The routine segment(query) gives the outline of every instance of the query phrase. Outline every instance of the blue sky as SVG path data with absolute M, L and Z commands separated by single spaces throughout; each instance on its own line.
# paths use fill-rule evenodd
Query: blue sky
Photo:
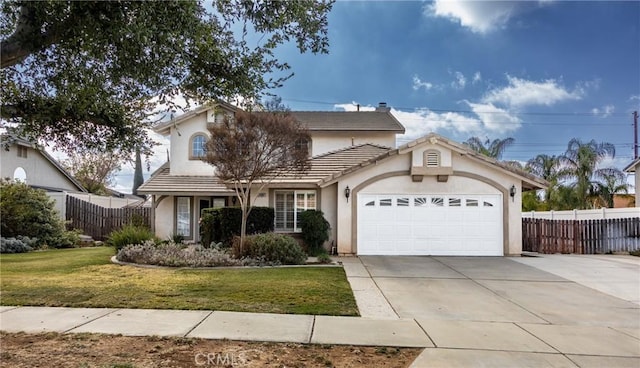
M 515 137 L 515 144 L 506 151 L 503 159 L 525 161 L 541 153 L 560 155 L 571 138 L 610 142 L 616 145 L 616 159 L 609 163 L 621 168 L 632 160 L 633 128 L 632 112 L 640 109 L 640 2 L 576 1 L 461 2 L 448 0 L 431 2 L 365 2 L 337 1 L 329 17 L 330 52 L 326 55 L 299 54 L 294 44 L 278 48 L 276 55 L 290 64 L 295 75 L 280 89 L 272 91 L 294 110 L 351 110 L 357 102 L 364 108 L 372 108 L 384 100 L 408 132 L 398 139 L 398 145 L 433 131 L 461 142 L 472 136 L 493 138 Z M 118 187 L 130 189 L 130 174 L 125 169 L 118 178 Z M 162 163 L 166 157 L 164 144 L 153 163 Z

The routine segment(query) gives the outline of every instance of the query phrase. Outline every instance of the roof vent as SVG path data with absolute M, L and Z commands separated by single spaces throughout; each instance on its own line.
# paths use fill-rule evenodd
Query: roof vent
M 379 112 L 390 112 L 390 108 L 388 107 L 386 102 L 380 102 L 378 107 L 376 107 L 376 111 Z

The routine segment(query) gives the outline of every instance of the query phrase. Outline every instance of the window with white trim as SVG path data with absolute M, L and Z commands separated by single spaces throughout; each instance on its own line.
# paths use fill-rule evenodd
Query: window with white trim
M 196 134 L 190 139 L 189 150 L 189 160 L 198 160 L 204 157 L 206 153 L 205 149 L 207 138 L 204 134 Z
M 175 208 L 176 214 L 176 225 L 175 234 L 182 235 L 187 238 L 191 238 L 192 234 L 191 233 L 191 220 L 192 216 L 191 209 L 191 197 L 176 197 L 176 204 Z
M 275 230 L 282 232 L 301 232 L 300 219 L 300 214 L 306 210 L 315 210 L 317 207 L 317 200 L 316 191 L 275 191 Z

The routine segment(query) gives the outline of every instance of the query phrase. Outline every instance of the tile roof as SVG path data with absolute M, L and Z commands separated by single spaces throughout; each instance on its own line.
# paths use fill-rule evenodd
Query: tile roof
M 399 133 L 405 133 L 405 128 L 390 112 L 363 111 L 357 112 L 333 111 L 291 111 L 290 113 L 301 123 L 307 127 L 310 131 L 387 131 Z
M 366 143 L 345 148 L 316 156 L 310 159 L 310 167 L 304 173 L 288 173 L 273 180 L 273 184 L 317 183 L 331 179 L 335 175 L 347 169 L 361 164 L 390 150 L 391 148 L 373 144 Z
M 309 159 L 310 167 L 302 173 L 286 173 L 276 178 L 271 182 L 270 186 L 283 186 L 296 185 L 315 186 L 321 181 L 330 179 L 334 175 L 351 167 L 356 166 L 370 159 L 390 150 L 390 148 L 372 144 L 361 144 L 330 152 Z M 235 193 L 215 176 L 201 176 L 169 175 L 169 162 L 167 162 L 154 173 L 150 179 L 138 188 L 138 192 L 142 194 L 170 195 L 196 193 L 196 194 L 229 195 Z
M 233 190 L 229 188 L 215 176 L 170 175 L 170 167 L 169 162 L 167 162 L 153 173 L 150 179 L 141 185 L 138 189 L 138 193 L 142 194 L 171 195 L 178 194 L 183 194 L 187 195 L 193 193 L 208 195 L 229 195 L 234 194 Z
M 405 132 L 404 126 L 388 111 L 360 111 L 356 112 L 348 111 L 289 111 L 294 117 L 311 131 L 384 131 L 400 133 L 401 134 Z M 177 116 L 170 120 L 161 122 L 155 125 L 152 129 L 157 133 L 164 134 L 168 134 L 170 128 L 178 125 L 203 112 L 219 107 L 227 111 L 243 111 L 240 108 L 224 102 L 219 101 L 202 105 L 194 109 Z M 257 114 L 266 112 L 253 112 Z

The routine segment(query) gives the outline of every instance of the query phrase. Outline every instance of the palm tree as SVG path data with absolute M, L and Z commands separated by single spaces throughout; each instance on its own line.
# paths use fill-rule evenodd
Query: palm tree
M 478 137 L 472 137 L 463 143 L 473 150 L 479 153 L 497 160 L 500 160 L 506 148 L 514 143 L 515 139 L 510 137 L 503 139 L 496 139 L 491 142 L 488 138 L 484 141 Z
M 549 182 L 549 186 L 545 192 L 544 199 L 550 209 L 555 209 L 552 203 L 552 194 L 557 190 L 560 180 L 565 176 L 563 171 L 561 169 L 560 159 L 556 155 L 551 156 L 544 154 L 539 154 L 527 162 L 525 169 L 531 173 Z
M 627 194 L 629 189 L 630 189 L 630 185 L 626 183 L 617 176 L 615 175 L 604 175 L 602 182 L 595 183 L 595 189 L 596 201 L 600 204 L 604 205 L 609 208 L 614 208 L 614 195 L 620 193 Z
M 563 172 L 569 177 L 575 180 L 573 186 L 576 193 L 579 208 L 584 209 L 589 208 L 589 195 L 598 179 L 603 179 L 608 175 L 612 175 L 618 178 L 623 178 L 624 174 L 619 169 L 613 168 L 598 168 L 598 164 L 606 158 L 615 156 L 615 148 L 613 144 L 604 142 L 599 144 L 594 140 L 585 143 L 578 139 L 574 138 L 569 143 L 566 152 L 560 157 L 560 161 L 563 166 Z

